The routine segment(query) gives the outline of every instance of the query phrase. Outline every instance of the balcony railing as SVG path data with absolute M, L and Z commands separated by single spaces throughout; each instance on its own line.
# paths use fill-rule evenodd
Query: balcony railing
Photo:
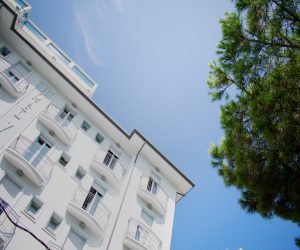
M 110 214 L 110 210 L 106 207 L 100 199 L 100 197 L 79 186 L 76 191 L 73 198 L 69 204 L 68 211 L 80 221 L 98 235 L 103 234 L 107 227 Z
M 49 243 L 47 245 L 47 249 L 50 250 L 48 249 L 53 250 L 63 250 L 63 248 L 51 241 L 49 241 Z
M 15 223 L 18 223 L 19 219 L 19 215 L 0 197 L 0 249 L 5 249 L 7 245 L 11 239 L 14 235 L 16 227 L 14 225 L 10 220 L 11 220 Z
M 5 152 L 4 157 L 13 164 L 16 168 L 20 170 L 19 175 L 24 174 L 35 184 L 39 186 L 47 182 L 51 175 L 53 168 L 54 164 L 47 155 L 42 153 L 40 154 L 37 153 L 39 150 L 35 144 L 31 141 L 23 136 L 19 136 L 9 147 Z
M 56 133 L 58 138 L 64 143 L 68 145 L 72 144 L 74 141 L 76 137 L 78 128 L 72 120 L 68 119 L 66 115 L 63 119 L 60 115 L 63 111 L 63 109 L 56 106 L 52 104 L 49 104 L 44 110 L 41 114 L 39 118 L 42 123 L 48 128 Z
M 128 225 L 126 234 L 124 240 L 124 244 L 131 249 L 137 249 L 156 250 L 160 250 L 162 245 L 161 241 L 154 232 L 142 223 L 135 219 L 131 218 L 130 218 L 128 222 Z
M 99 147 L 96 151 L 94 159 L 92 161 L 91 165 L 94 169 L 96 172 L 105 177 L 105 179 L 109 182 L 115 187 L 119 188 L 124 176 L 126 171 L 124 167 L 120 162 L 121 161 L 117 160 L 111 158 L 109 161 L 106 159 L 107 151 L 100 148 Z
M 150 177 L 145 175 L 142 175 L 140 181 L 138 193 L 143 199 L 147 202 L 152 205 L 152 206 L 160 215 L 164 215 L 166 211 L 167 207 L 168 196 L 162 187 L 152 179 L 151 184 L 150 181 Z
M 29 83 L 26 79 L 26 76 L 15 67 L 8 62 L 5 58 L 0 55 L 0 83 L 1 85 L 11 96 L 16 97 L 20 96 L 21 94 L 25 92 L 29 85 Z

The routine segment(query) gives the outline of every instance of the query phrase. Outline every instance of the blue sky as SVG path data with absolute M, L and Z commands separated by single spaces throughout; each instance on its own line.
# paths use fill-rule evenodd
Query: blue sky
M 135 127 L 189 177 L 197 185 L 188 195 L 177 204 L 173 231 L 172 250 L 236 250 L 239 246 L 245 250 L 289 250 L 297 249 L 294 244 L 294 239 L 299 233 L 299 228 L 294 224 L 277 219 L 265 220 L 256 215 L 249 215 L 237 204 L 239 193 L 235 188 L 225 188 L 221 179 L 210 165 L 208 150 L 210 142 L 218 142 L 222 136 L 219 121 L 219 104 L 211 102 L 206 84 L 209 69 L 208 63 L 215 59 L 216 44 L 221 38 L 219 20 L 226 11 L 234 10 L 230 0 L 212 0 L 208 1 L 192 0 L 81 0 L 48 1 L 28 0 L 33 7 L 31 19 L 58 45 L 88 73 L 100 85 L 93 98 L 97 104 L 120 124 L 129 133 Z

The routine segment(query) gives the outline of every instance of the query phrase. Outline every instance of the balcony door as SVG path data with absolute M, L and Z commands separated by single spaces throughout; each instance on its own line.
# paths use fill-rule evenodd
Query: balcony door
M 44 137 L 40 136 L 28 147 L 23 156 L 28 161 L 35 167 L 36 167 L 47 154 L 51 148 L 51 145 Z
M 152 177 L 150 175 L 147 186 L 147 190 L 153 194 L 153 195 L 157 195 L 156 194 L 158 190 L 158 184 L 157 180 L 156 180 Z
M 59 114 L 59 118 L 58 122 L 63 126 L 67 127 L 69 124 L 73 119 L 75 115 L 74 114 L 69 107 L 65 106 L 61 112 Z
M 107 166 L 112 169 L 114 169 L 115 166 L 119 158 L 119 154 L 112 149 L 110 148 L 107 153 L 103 161 L 103 164 Z
M 101 200 L 103 196 L 96 188 L 92 186 L 89 191 L 89 192 L 86 197 L 84 202 L 82 208 L 87 211 L 92 215 L 94 215 Z
M 21 62 L 18 62 L 18 63 L 10 67 L 3 71 L 6 76 L 10 81 L 13 84 L 17 83 L 20 79 L 25 77 L 29 72 L 24 66 Z

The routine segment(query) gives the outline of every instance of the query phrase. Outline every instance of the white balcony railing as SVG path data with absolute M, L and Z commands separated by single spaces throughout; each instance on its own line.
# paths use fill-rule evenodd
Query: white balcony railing
M 124 167 L 119 160 L 114 158 L 109 158 L 111 159 L 107 160 L 107 151 L 100 148 L 99 147 L 96 151 L 94 159 L 93 159 L 91 164 L 95 171 L 99 173 L 100 175 L 104 176 L 106 180 L 116 187 L 119 187 L 123 180 L 126 171 Z
M 77 134 L 78 128 L 72 120 L 67 116 L 66 115 L 63 119 L 61 116 L 62 111 L 63 113 L 63 108 L 60 108 L 52 104 L 49 104 L 43 111 L 40 116 L 39 118 L 42 123 L 51 130 L 52 130 L 56 133 L 58 138 L 64 142 L 65 144 L 69 145 L 74 142 L 75 139 Z
M 16 97 L 20 96 L 21 94 L 25 92 L 29 85 L 29 83 L 26 79 L 26 76 L 15 67 L 8 62 L 4 57 L 0 55 L 0 83 L 1 85 L 11 96 Z
M 94 232 L 99 235 L 105 231 L 107 227 L 110 214 L 110 210 L 106 207 L 100 199 L 100 197 L 79 186 L 76 191 L 73 198 L 69 204 L 68 211 L 71 213 L 81 221 Z
M 14 225 L 10 220 L 11 220 L 15 223 L 18 223 L 19 219 L 19 215 L 0 197 L 0 249 L 5 249 L 7 245 L 11 239 L 14 235 L 16 227 Z
M 18 169 L 37 185 L 40 186 L 50 178 L 53 168 L 54 164 L 46 154 L 40 153 L 42 154 L 37 154 L 37 152 L 41 152 L 37 145 L 28 139 L 23 136 L 19 136 L 9 147 L 6 151 L 4 157 L 8 160 Z
M 162 245 L 161 241 L 154 232 L 142 223 L 136 219 L 130 218 L 128 222 L 128 225 L 126 234 L 124 240 L 124 244 L 131 249 L 137 249 L 156 250 L 160 250 Z
M 63 248 L 56 244 L 52 241 L 49 241 L 48 245 L 47 243 L 47 248 L 45 249 L 50 250 L 48 249 L 53 250 L 63 250 Z
M 151 204 L 160 215 L 164 215 L 166 211 L 167 207 L 168 196 L 162 187 L 152 179 L 152 183 L 149 182 L 150 177 L 145 175 L 142 175 L 140 181 L 138 194 L 150 204 Z

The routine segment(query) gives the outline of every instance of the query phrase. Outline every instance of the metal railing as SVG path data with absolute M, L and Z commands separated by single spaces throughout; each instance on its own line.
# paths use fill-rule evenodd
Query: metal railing
M 162 187 L 157 183 L 153 180 L 152 181 L 152 185 L 149 185 L 149 181 L 150 177 L 145 175 L 142 175 L 140 181 L 139 187 L 143 190 L 149 193 L 154 196 L 159 203 L 166 209 L 167 206 L 168 196 Z
M 20 135 L 9 147 L 10 151 L 11 150 L 20 156 L 25 160 L 23 161 L 27 161 L 34 170 L 39 173 L 40 176 L 46 181 L 50 178 L 53 168 L 54 164 L 47 155 L 43 155 L 41 156 L 37 155 L 38 147 L 37 149 L 38 146 L 36 145 L 31 141 L 23 136 Z
M 126 171 L 124 167 L 120 162 L 121 161 L 117 160 L 112 164 L 109 162 L 105 161 L 106 155 L 107 155 L 107 151 L 103 149 L 99 148 L 96 151 L 94 159 L 96 162 L 108 168 L 118 181 L 120 184 L 122 181 Z
M 11 208 L 7 202 L 5 202 L 0 196 L 0 239 L 1 237 L 0 249 L 5 249 L 6 246 L 14 235 L 16 227 L 14 225 L 9 219 L 10 218 L 14 223 L 18 223 L 19 219 L 20 216 Z
M 55 250 L 63 250 L 63 248 L 56 244 L 52 241 L 51 242 L 51 239 L 47 245 L 48 248 L 46 249 Z
M 45 114 L 56 122 L 65 132 L 71 140 L 72 141 L 74 141 L 75 140 L 78 128 L 72 120 L 71 121 L 67 119 L 67 115 L 64 119 L 59 115 L 63 112 L 63 108 L 60 108 L 54 105 L 55 104 L 50 104 L 44 109 L 43 113 Z
M 142 223 L 135 219 L 131 218 L 130 218 L 128 222 L 128 225 L 126 235 L 132 239 L 137 242 L 148 250 L 160 250 L 162 245 L 162 242 L 154 232 Z
M 96 220 L 101 226 L 104 230 L 107 226 L 110 214 L 110 210 L 104 205 L 102 201 L 96 203 L 96 195 L 83 188 L 79 186 L 76 191 L 75 193 L 72 201 L 79 207 L 87 213 L 94 217 Z
M 2 77 L 6 79 L 6 81 L 11 83 L 10 85 L 16 88 L 16 90 L 20 93 L 22 93 L 28 88 L 29 84 L 29 83 L 26 78 L 26 75 L 22 74 L 18 69 L 7 61 L 4 57 L 0 55 L 0 73 Z M 9 77 L 8 78 L 7 74 L 11 74 L 14 75 L 15 79 L 19 79 L 17 81 L 13 83 Z M 6 74 L 5 72 L 6 70 Z

